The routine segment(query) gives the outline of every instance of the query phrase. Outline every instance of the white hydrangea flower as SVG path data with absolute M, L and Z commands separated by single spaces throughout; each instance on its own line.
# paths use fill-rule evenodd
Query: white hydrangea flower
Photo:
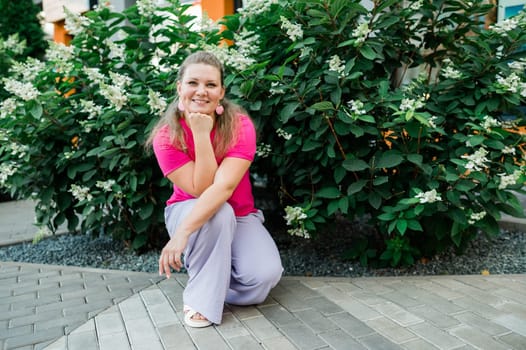
M 286 224 L 289 226 L 293 224 L 301 222 L 305 219 L 307 218 L 307 214 L 305 213 L 303 208 L 298 206 L 296 207 L 288 206 L 284 209 L 286 214 L 285 216 Z
M 500 179 L 498 189 L 501 190 L 516 184 L 523 172 L 519 170 L 515 170 L 512 174 L 499 174 Z
M 288 36 L 290 40 L 294 42 L 294 41 L 301 40 L 303 37 L 303 31 L 301 25 L 296 23 L 292 23 L 285 17 L 280 15 L 280 19 L 282 23 L 280 28 L 286 30 Z
M 14 76 L 21 76 L 24 81 L 30 82 L 34 82 L 40 72 L 44 71 L 46 66 L 45 63 L 37 59 L 30 57 L 28 57 L 25 62 L 13 62 L 13 63 L 9 70 Z
M 401 101 L 401 103 L 399 109 L 402 111 L 413 111 L 413 112 L 425 106 L 425 102 L 424 98 L 416 99 L 412 99 L 406 98 Z
M 369 25 L 367 22 L 363 22 L 358 25 L 358 27 L 354 29 L 351 35 L 355 40 L 356 45 L 364 42 L 370 34 L 371 32 L 371 28 L 370 30 Z
M 443 68 L 442 75 L 447 79 L 458 79 L 462 77 L 462 73 L 458 70 L 451 66 L 447 66 L 444 70 Z
M 115 180 L 111 179 L 110 180 L 104 181 L 97 181 L 95 186 L 102 189 L 105 192 L 110 192 L 112 191 L 112 187 L 116 182 Z
M 486 215 L 487 214 L 486 211 L 482 211 L 480 212 L 471 214 L 469 220 L 468 218 L 468 223 L 471 225 L 475 224 L 478 221 L 482 220 Z
M 486 115 L 483 119 L 482 127 L 488 131 L 491 131 L 491 128 L 494 127 L 500 127 L 501 123 L 496 119 L 490 116 Z
M 89 193 L 90 191 L 89 187 L 84 187 L 74 184 L 73 183 L 70 187 L 70 191 L 69 189 L 68 192 L 72 193 L 73 197 L 79 201 L 83 201 L 86 200 L 91 201 L 93 198 L 92 194 Z
M 103 74 L 101 74 L 99 68 L 95 68 L 85 67 L 84 66 L 83 71 L 87 76 L 88 80 L 89 80 L 95 84 L 99 84 L 103 82 L 104 82 L 105 78 Z
M 516 153 L 516 148 L 513 146 L 506 146 L 502 149 L 502 153 L 505 154 L 515 155 Z
M 104 84 L 103 82 L 100 86 L 100 94 L 108 100 L 112 104 L 116 111 L 121 110 L 124 105 L 128 102 L 128 97 L 126 93 L 121 86 L 112 85 Z
M 13 98 L 8 98 L 0 102 L 0 119 L 3 119 L 13 114 L 19 106 L 19 104 L 17 100 Z
M 288 133 L 282 129 L 280 128 L 279 127 L 276 131 L 277 135 L 280 137 L 284 138 L 286 140 L 290 140 L 292 136 L 292 134 Z
M 242 8 L 237 9 L 238 13 L 246 17 L 258 16 L 268 11 L 273 4 L 278 4 L 278 0 L 244 0 Z
M 351 100 L 347 102 L 347 104 L 351 110 L 352 114 L 355 115 L 363 115 L 367 112 L 366 111 L 364 107 L 364 103 L 362 101 L 358 100 Z
M 1 39 L 0 37 L 0 50 L 9 50 L 13 52 L 15 54 L 19 55 L 23 53 L 27 46 L 26 44 L 26 40 L 20 40 L 19 37 L 18 33 L 16 33 L 8 36 L 6 40 Z
M 154 0 L 137 0 L 136 3 L 137 8 L 140 15 L 145 17 L 149 17 L 153 15 L 157 7 L 156 1 Z
M 167 104 L 166 100 L 162 97 L 160 93 L 152 90 L 151 88 L 148 93 L 148 104 L 152 113 L 154 114 L 158 114 L 162 115 L 165 110 L 167 106 Z
M 5 90 L 15 95 L 21 99 L 27 101 L 33 100 L 37 98 L 41 93 L 34 87 L 32 83 L 28 82 L 23 82 L 13 79 L 8 78 L 4 78 L 3 81 Z
M 508 65 L 510 69 L 515 71 L 522 72 L 525 70 L 526 70 L 526 60 L 519 60 L 508 63 Z
M 270 144 L 266 144 L 262 143 L 258 145 L 257 144 L 256 155 L 262 158 L 265 158 L 269 156 L 272 150 L 272 148 Z
M 338 73 L 340 77 L 344 77 L 345 76 L 344 72 L 345 68 L 345 64 L 344 63 L 338 55 L 333 55 L 328 61 L 330 71 L 334 71 Z
M 423 0 L 419 0 L 417 1 L 412 4 L 411 4 L 410 8 L 415 11 L 417 11 L 421 9 L 423 5 Z
M 520 93 L 521 91 L 522 84 L 521 79 L 517 74 L 518 73 L 514 72 L 507 77 L 498 76 L 497 79 L 497 83 L 503 87 L 506 90 L 513 93 Z
M 122 88 L 124 88 L 128 86 L 132 83 L 132 79 L 129 77 L 125 75 L 119 73 L 111 72 L 110 70 L 109 74 L 112 81 L 115 86 Z
M 86 100 L 82 99 L 79 101 L 82 109 L 82 112 L 88 113 L 89 114 L 88 119 L 93 119 L 97 117 L 102 114 L 102 106 L 97 105 L 91 100 Z
M 471 155 L 462 155 L 461 158 L 469 160 L 468 161 L 468 162 L 465 166 L 466 169 L 478 171 L 483 170 L 483 169 L 488 167 L 485 163 L 489 162 L 489 160 L 485 156 L 489 153 L 488 152 L 485 148 L 481 147 L 473 154 Z
M 125 56 L 125 45 L 123 44 L 118 44 L 109 38 L 106 38 L 104 42 L 109 49 L 110 51 L 109 58 L 116 58 L 123 59 Z
M 504 20 L 494 24 L 489 27 L 489 29 L 493 30 L 497 33 L 502 34 L 506 34 L 510 31 L 514 29 L 520 24 L 520 20 L 523 19 L 524 16 L 517 15 Z
M 15 174 L 20 166 L 17 163 L 13 162 L 4 162 L 0 163 L 0 188 L 8 186 L 6 184 L 9 177 Z
M 10 143 L 7 148 L 12 156 L 18 156 L 18 158 L 22 158 L 26 155 L 28 150 L 29 150 L 29 146 L 16 143 L 12 142 L 14 143 Z
M 66 7 L 64 7 L 65 19 L 65 28 L 69 34 L 73 35 L 77 35 L 83 33 L 86 29 L 92 22 L 90 19 L 80 14 L 73 13 Z
M 420 204 L 429 203 L 433 203 L 438 201 L 442 201 L 442 199 L 440 195 L 435 189 L 425 192 L 421 192 L 416 195 L 415 198 L 419 199 Z
M 298 228 L 292 228 L 287 230 L 287 233 L 292 236 L 297 236 L 302 237 L 306 239 L 310 239 L 311 237 L 309 232 L 305 229 L 301 227 L 296 227 Z
M 46 57 L 48 61 L 55 63 L 57 69 L 62 73 L 67 74 L 72 71 L 74 67 L 73 63 L 74 53 L 74 46 L 67 46 L 61 43 L 51 42 L 46 52 Z

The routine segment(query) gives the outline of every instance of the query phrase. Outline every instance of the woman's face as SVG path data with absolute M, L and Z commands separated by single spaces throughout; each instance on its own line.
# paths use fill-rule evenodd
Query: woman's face
M 202 113 L 214 117 L 216 108 L 225 94 L 225 90 L 221 83 L 221 78 L 220 71 L 213 66 L 200 63 L 188 65 L 182 78 L 177 84 L 177 89 L 180 100 L 183 104 L 187 113 Z

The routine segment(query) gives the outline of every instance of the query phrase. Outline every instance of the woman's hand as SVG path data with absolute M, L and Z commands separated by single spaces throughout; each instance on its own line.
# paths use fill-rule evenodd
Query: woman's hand
M 213 127 L 214 123 L 213 119 L 209 115 L 200 113 L 189 113 L 187 118 L 189 125 L 191 129 L 194 134 L 203 133 L 210 134 Z
M 167 278 L 170 278 L 171 274 L 170 267 L 179 272 L 183 265 L 181 259 L 182 254 L 188 242 L 188 235 L 177 231 L 174 235 L 162 250 L 159 260 L 159 274 L 161 275 L 166 274 Z

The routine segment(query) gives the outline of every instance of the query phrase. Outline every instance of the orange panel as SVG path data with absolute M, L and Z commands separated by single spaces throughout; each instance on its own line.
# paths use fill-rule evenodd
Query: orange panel
M 54 36 L 53 38 L 55 42 L 60 43 L 67 45 L 69 45 L 70 42 L 72 38 L 72 36 L 68 34 L 66 29 L 65 28 L 65 22 L 66 21 L 63 20 L 52 23 L 54 24 Z
M 213 20 L 216 21 L 226 15 L 234 13 L 234 0 L 201 0 L 202 11 L 207 13 L 208 17 Z

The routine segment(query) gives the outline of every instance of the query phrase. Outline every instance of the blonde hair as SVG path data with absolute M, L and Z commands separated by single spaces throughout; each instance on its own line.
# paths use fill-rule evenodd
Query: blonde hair
M 239 114 L 246 114 L 246 111 L 236 104 L 224 98 L 221 103 L 224 108 L 224 112 L 216 117 L 215 127 L 216 131 L 213 143 L 214 151 L 217 157 L 223 157 L 231 144 L 235 141 L 235 137 L 238 125 Z M 176 147 L 186 152 L 187 148 L 184 130 L 180 124 L 180 120 L 184 118 L 184 113 L 178 109 L 178 98 L 176 98 L 167 108 L 164 114 L 154 127 L 146 142 L 146 147 L 151 147 L 154 137 L 160 129 L 167 125 L 170 131 L 170 142 Z M 209 52 L 205 51 L 198 51 L 188 56 L 182 63 L 178 73 L 177 81 L 182 81 L 186 70 L 189 65 L 196 64 L 204 64 L 209 65 L 217 69 L 220 73 L 220 83 L 224 88 L 224 73 L 223 66 L 216 56 Z

